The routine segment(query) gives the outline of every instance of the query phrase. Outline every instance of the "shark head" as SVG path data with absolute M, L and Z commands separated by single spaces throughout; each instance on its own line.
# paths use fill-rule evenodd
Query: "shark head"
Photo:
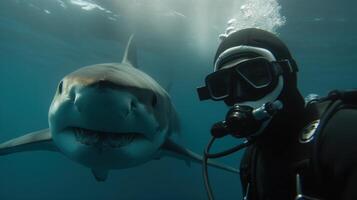
M 49 111 L 49 125 L 54 143 L 63 154 L 75 161 L 90 168 L 111 169 L 127 168 L 141 164 L 151 159 L 172 132 L 178 129 L 178 122 L 174 108 L 166 91 L 148 75 L 134 67 L 133 45 L 131 45 L 131 37 L 127 46 L 124 58 L 122 63 L 114 63 L 100 64 L 84 67 L 64 77 L 59 84 Z

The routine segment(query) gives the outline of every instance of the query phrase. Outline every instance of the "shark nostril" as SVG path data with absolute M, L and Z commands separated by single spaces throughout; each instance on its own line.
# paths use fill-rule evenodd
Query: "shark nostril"
M 136 100 L 131 100 L 128 106 L 128 109 L 126 111 L 125 116 L 128 116 L 131 112 L 137 108 L 137 102 L 134 101 Z
M 79 97 L 81 96 L 73 92 L 72 99 L 73 97 L 73 104 L 76 110 L 80 113 L 82 112 L 81 106 L 80 104 L 80 100 Z
M 132 102 L 130 102 L 127 109 L 127 115 L 133 110 L 131 109 L 135 109 L 133 108 L 134 106 Z
M 74 106 L 76 110 L 80 113 L 82 112 L 82 111 L 81 107 L 77 104 L 75 103 L 77 102 L 74 102 Z
M 68 94 L 68 98 L 71 102 L 75 103 L 76 102 L 77 96 L 76 92 L 72 89 L 72 91 L 71 89 L 69 93 Z
M 128 110 L 131 110 L 136 109 L 137 105 L 137 104 L 133 99 L 130 103 L 130 109 Z

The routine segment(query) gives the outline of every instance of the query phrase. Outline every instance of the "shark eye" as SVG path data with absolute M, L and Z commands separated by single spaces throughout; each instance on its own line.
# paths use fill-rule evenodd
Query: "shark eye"
M 157 104 L 157 98 L 156 94 L 153 94 L 152 100 L 151 103 L 152 107 L 155 107 Z
M 62 94 L 63 88 L 63 81 L 61 81 L 58 86 L 58 90 L 59 94 Z

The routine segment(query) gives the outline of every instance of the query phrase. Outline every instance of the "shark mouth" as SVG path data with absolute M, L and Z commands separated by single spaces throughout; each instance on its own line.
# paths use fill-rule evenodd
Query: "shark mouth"
M 127 133 L 118 133 L 110 132 L 96 131 L 87 129 L 79 128 L 75 127 L 77 128 L 73 128 L 74 134 L 77 141 L 82 144 L 89 146 L 97 146 L 106 147 L 117 148 L 125 146 L 131 143 L 136 139 L 140 137 L 143 137 L 138 133 L 129 132 Z

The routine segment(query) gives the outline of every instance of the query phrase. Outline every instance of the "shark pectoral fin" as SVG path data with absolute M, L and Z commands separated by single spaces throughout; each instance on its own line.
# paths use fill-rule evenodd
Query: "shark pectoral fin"
M 106 180 L 108 176 L 109 171 L 108 170 L 100 169 L 92 169 L 92 173 L 97 181 L 100 182 L 102 182 Z
M 28 151 L 37 151 L 41 150 L 46 151 L 58 151 L 58 150 L 54 145 L 52 141 L 52 137 L 49 129 L 44 129 L 42 130 L 30 133 L 27 134 L 0 144 L 0 155 L 5 155 L 13 153 Z
M 197 163 L 202 164 L 203 160 L 202 156 L 193 152 L 189 149 L 185 148 L 169 139 L 162 145 L 161 149 L 163 150 L 162 155 L 166 155 L 169 156 L 186 161 L 186 163 L 189 161 L 193 161 Z M 211 161 L 209 159 L 208 164 L 208 165 L 213 167 L 227 171 L 234 173 L 239 174 L 239 170 L 235 168 Z

